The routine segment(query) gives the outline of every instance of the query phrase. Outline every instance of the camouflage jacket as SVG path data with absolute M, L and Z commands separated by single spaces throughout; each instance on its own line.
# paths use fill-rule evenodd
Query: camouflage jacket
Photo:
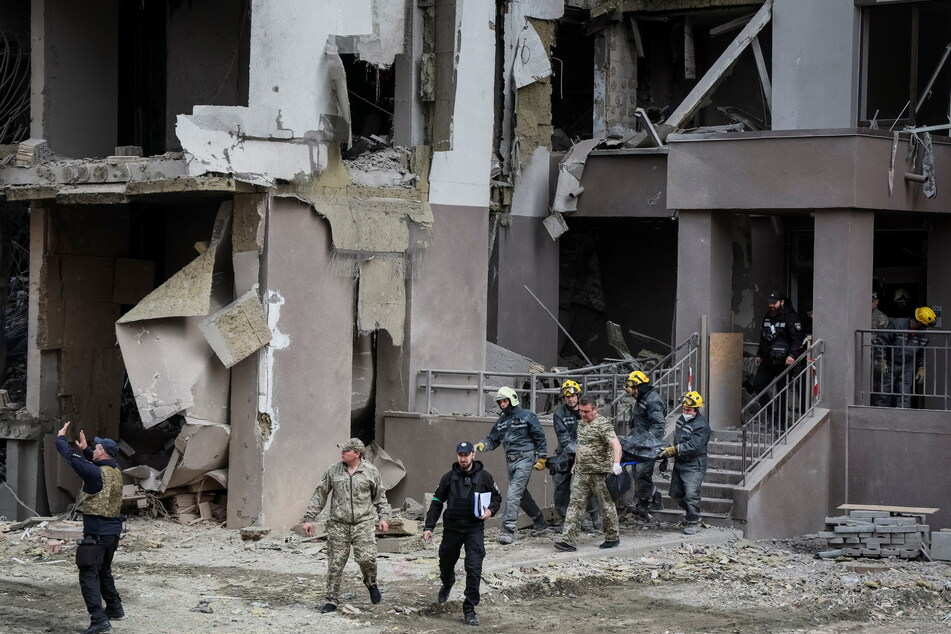
M 575 468 L 578 473 L 585 474 L 605 474 L 611 472 L 614 461 L 614 454 L 610 440 L 616 438 L 614 428 L 610 421 L 604 417 L 599 415 L 594 421 L 588 422 L 581 421 L 578 428 L 577 437 L 578 450 L 576 456 Z
M 389 507 L 382 484 L 381 477 L 377 468 L 364 459 L 351 476 L 346 465 L 341 460 L 327 469 L 314 492 L 303 518 L 303 522 L 314 522 L 330 499 L 330 520 L 347 524 L 356 524 L 369 520 L 376 521 L 389 518 Z

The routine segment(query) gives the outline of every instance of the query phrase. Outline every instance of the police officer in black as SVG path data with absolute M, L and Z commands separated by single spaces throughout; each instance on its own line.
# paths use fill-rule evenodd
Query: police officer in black
M 753 383 L 754 390 L 757 394 L 767 387 L 773 379 L 787 367 L 793 365 L 796 359 L 803 351 L 805 334 L 799 318 L 791 307 L 786 305 L 784 295 L 778 291 L 772 291 L 767 298 L 768 310 L 762 321 L 761 336 L 755 359 L 757 370 Z M 785 399 L 783 395 L 780 399 L 779 410 L 781 414 L 785 408 Z
M 425 521 L 423 539 L 429 541 L 439 516 L 443 514 L 443 538 L 439 548 L 439 563 L 442 586 L 438 594 L 439 603 L 445 602 L 455 581 L 455 566 L 459 558 L 461 549 L 465 548 L 466 587 L 464 593 L 463 610 L 464 622 L 469 625 L 480 625 L 474 607 L 480 602 L 480 585 L 483 559 L 485 554 L 484 539 L 484 521 L 497 514 L 501 504 L 501 496 L 493 477 L 475 457 L 475 451 L 472 443 L 463 441 L 458 444 L 456 450 L 457 460 L 450 471 L 442 477 L 432 499 Z M 482 493 L 489 493 L 489 503 L 482 505 L 477 504 L 476 496 Z

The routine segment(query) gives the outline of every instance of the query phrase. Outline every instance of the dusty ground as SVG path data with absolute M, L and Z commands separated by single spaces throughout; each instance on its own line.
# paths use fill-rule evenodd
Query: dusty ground
M 624 526 L 621 547 L 606 558 L 597 547 L 601 536 L 587 536 L 574 556 L 553 550 L 554 534 L 523 537 L 507 548 L 489 542 L 480 615 L 484 629 L 496 631 L 653 632 L 951 632 L 951 568 L 948 564 L 886 560 L 817 561 L 811 557 L 824 543 L 814 539 L 752 543 L 721 530 L 707 529 L 687 543 L 674 526 L 656 524 Z M 219 528 L 181 526 L 170 522 L 132 518 L 117 555 L 115 568 L 128 617 L 114 623 L 114 632 L 432 632 L 473 631 L 461 623 L 461 583 L 455 587 L 447 605 L 434 602 L 438 584 L 434 543 L 408 554 L 380 555 L 380 583 L 385 600 L 372 607 L 352 562 L 343 583 L 352 614 L 319 615 L 314 606 L 323 604 L 325 561 L 321 542 L 306 542 L 293 533 L 271 534 L 259 542 L 242 542 L 237 533 Z M 78 589 L 72 549 L 51 555 L 44 550 L 45 539 L 16 532 L 0 538 L 0 630 L 10 633 L 79 632 L 87 623 Z

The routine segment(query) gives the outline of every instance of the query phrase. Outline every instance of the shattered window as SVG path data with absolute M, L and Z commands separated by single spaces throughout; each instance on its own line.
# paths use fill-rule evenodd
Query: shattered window
M 951 31 L 947 28 L 951 18 L 951 0 L 934 0 L 922 2 L 863 7 L 862 74 L 862 87 L 859 116 L 861 125 L 868 126 L 875 120 L 878 127 L 887 129 L 893 124 L 930 125 L 947 123 L 951 98 Z

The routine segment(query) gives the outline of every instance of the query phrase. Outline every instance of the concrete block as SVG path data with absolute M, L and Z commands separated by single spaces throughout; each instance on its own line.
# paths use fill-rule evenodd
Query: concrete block
M 877 548 L 863 548 L 862 551 L 863 556 L 870 557 L 881 557 L 881 550 Z
M 851 535 L 842 538 L 844 544 L 861 544 L 861 539 L 857 536 Z
M 897 548 L 892 548 L 886 549 L 884 548 L 880 550 L 881 557 L 898 557 L 900 550 Z
M 828 545 L 832 546 L 835 545 L 835 546 L 842 545 L 845 543 L 845 539 L 841 537 L 837 538 L 831 538 L 827 540 Z
M 837 517 L 825 517 L 825 524 L 836 526 L 834 525 L 846 524 L 849 522 L 850 518 L 847 516 L 841 516 Z
M 867 548 L 871 548 L 875 549 L 880 548 L 883 543 L 890 544 L 890 538 L 870 537 L 861 540 L 864 547 Z
M 930 552 L 932 559 L 942 561 L 951 561 L 951 530 L 947 529 L 942 530 L 931 534 L 931 550 Z
M 899 553 L 899 557 L 905 559 L 909 559 L 917 557 L 920 553 L 920 549 L 915 549 L 913 550 L 909 549 L 900 549 Z
M 836 538 L 837 534 L 833 531 L 821 531 L 817 533 L 819 538 L 828 539 Z
M 379 552 L 384 553 L 408 553 L 422 550 L 422 543 L 420 537 L 416 536 L 410 536 L 408 537 L 382 537 L 377 539 L 377 547 Z
M 848 533 L 855 534 L 866 533 L 871 536 L 872 524 L 864 524 L 862 525 L 839 525 L 835 527 L 835 532 L 842 534 Z
M 220 310 L 214 313 L 200 323 L 199 327 L 206 340 L 223 364 L 229 368 L 249 356 L 272 340 L 272 334 L 268 326 L 266 315 L 260 299 L 256 291 L 250 291 Z

